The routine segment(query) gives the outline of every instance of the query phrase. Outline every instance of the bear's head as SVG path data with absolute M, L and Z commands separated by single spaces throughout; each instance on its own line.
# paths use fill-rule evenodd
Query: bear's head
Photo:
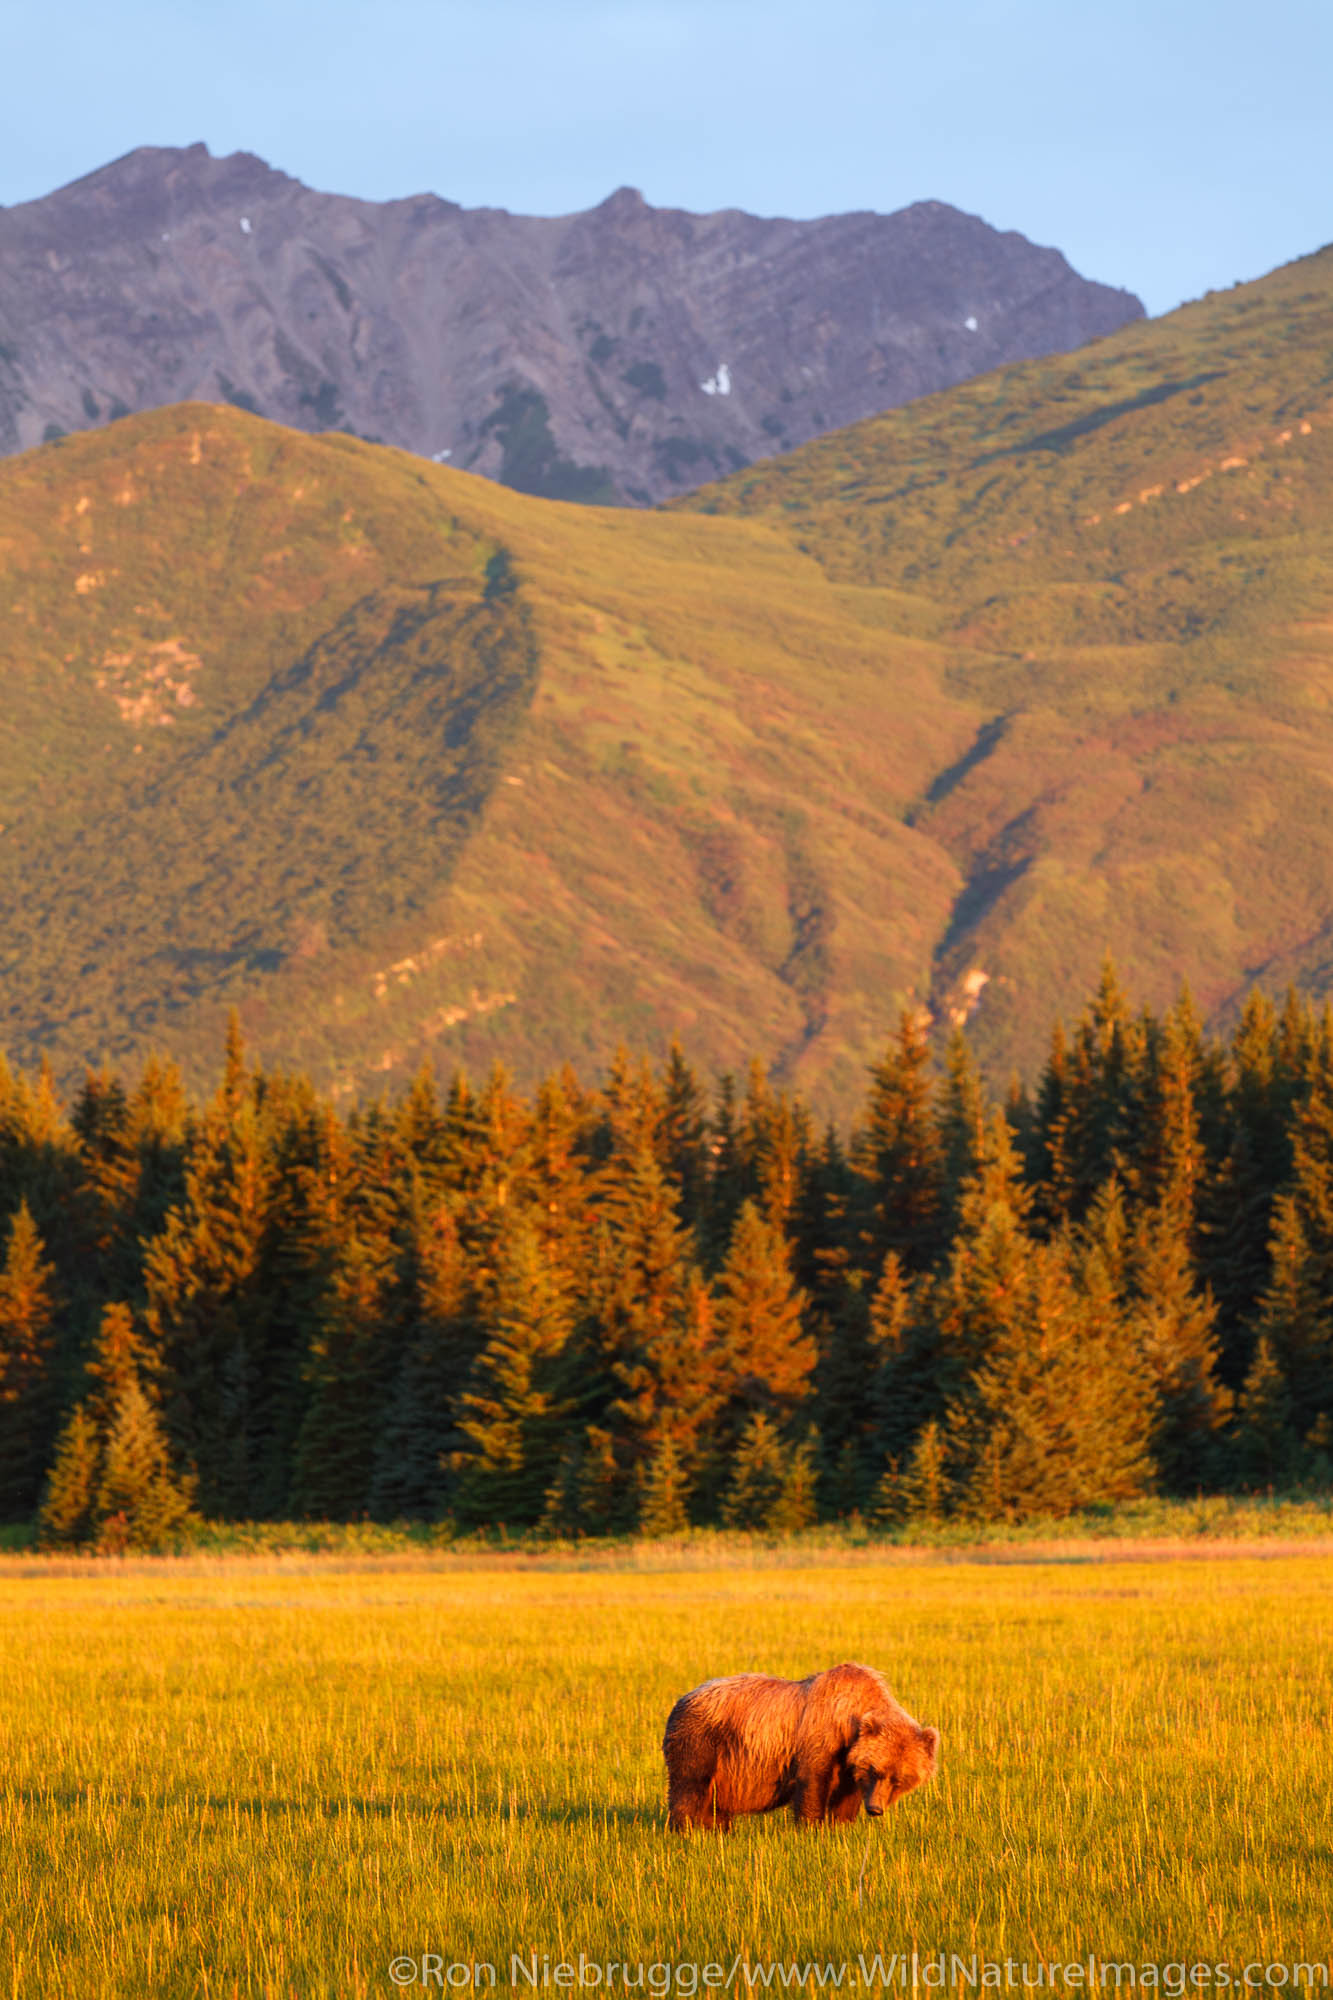
M 860 1791 L 867 1816 L 878 1817 L 897 1800 L 934 1775 L 940 1738 L 938 1730 L 909 1721 L 871 1716 L 862 1717 L 845 1758 L 848 1774 Z

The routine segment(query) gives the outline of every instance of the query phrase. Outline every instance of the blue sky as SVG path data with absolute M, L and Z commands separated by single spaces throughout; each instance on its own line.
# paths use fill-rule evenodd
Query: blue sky
M 431 190 L 461 202 L 552 214 L 590 206 L 624 183 L 661 205 L 806 216 L 856 208 L 888 211 L 920 198 L 939 198 L 1062 249 L 1084 274 L 1136 289 L 1152 312 L 1260 272 L 1333 239 L 1333 0 L 934 0 L 321 0 L 64 0 L 60 6 L 19 3 L 5 26 L 6 108 L 0 128 L 0 203 L 31 199 L 139 145 L 206 142 L 215 153 L 247 149 L 319 188 L 378 199 Z

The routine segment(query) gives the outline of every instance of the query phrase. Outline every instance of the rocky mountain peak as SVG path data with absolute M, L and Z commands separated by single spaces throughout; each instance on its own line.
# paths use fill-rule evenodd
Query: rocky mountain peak
M 248 152 L 216 158 L 202 145 L 140 148 L 44 198 L 0 213 L 0 448 L 11 452 L 130 411 L 193 398 L 230 402 L 306 430 L 344 429 L 554 497 L 647 503 L 1005 362 L 1074 347 L 1142 313 L 1137 298 L 1078 276 L 1060 254 L 934 201 L 887 216 L 864 212 L 807 221 L 653 208 L 638 190 L 622 186 L 589 212 L 545 219 L 463 208 L 430 194 L 379 204 L 316 192 Z

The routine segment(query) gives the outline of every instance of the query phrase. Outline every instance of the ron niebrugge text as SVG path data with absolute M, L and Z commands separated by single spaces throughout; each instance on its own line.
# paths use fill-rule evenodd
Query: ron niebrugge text
M 558 1958 L 534 1951 L 510 1956 L 505 1984 L 519 1992 L 575 1990 L 682 1997 L 730 1989 L 760 1990 L 1024 1989 L 1147 1992 L 1178 2000 L 1187 1995 L 1228 1990 L 1327 1990 L 1331 1984 L 1329 1961 L 1133 1961 L 1089 1956 L 1074 1961 L 994 1960 L 974 1955 L 875 1953 L 844 1962 L 751 1960 L 738 1955 L 729 1962 L 650 1962 L 646 1959 Z M 388 1968 L 393 1984 L 458 1991 L 495 1988 L 503 1975 L 488 1961 L 455 1959 L 441 1951 L 396 1956 Z

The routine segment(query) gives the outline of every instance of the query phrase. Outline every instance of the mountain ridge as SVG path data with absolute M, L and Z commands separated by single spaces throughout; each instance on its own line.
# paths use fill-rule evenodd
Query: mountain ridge
M 232 403 L 308 431 L 340 429 L 452 462 L 546 497 L 645 504 L 855 419 L 1013 358 L 1074 346 L 1143 312 L 1133 295 L 1077 277 L 1060 254 L 933 201 L 883 217 L 868 211 L 807 221 L 654 208 L 624 187 L 590 210 L 563 217 L 522 217 L 420 194 L 381 204 L 316 192 L 249 153 L 215 159 L 201 145 L 137 150 L 39 200 L 0 210 L 0 450 L 13 451 L 147 407 L 200 398 Z

